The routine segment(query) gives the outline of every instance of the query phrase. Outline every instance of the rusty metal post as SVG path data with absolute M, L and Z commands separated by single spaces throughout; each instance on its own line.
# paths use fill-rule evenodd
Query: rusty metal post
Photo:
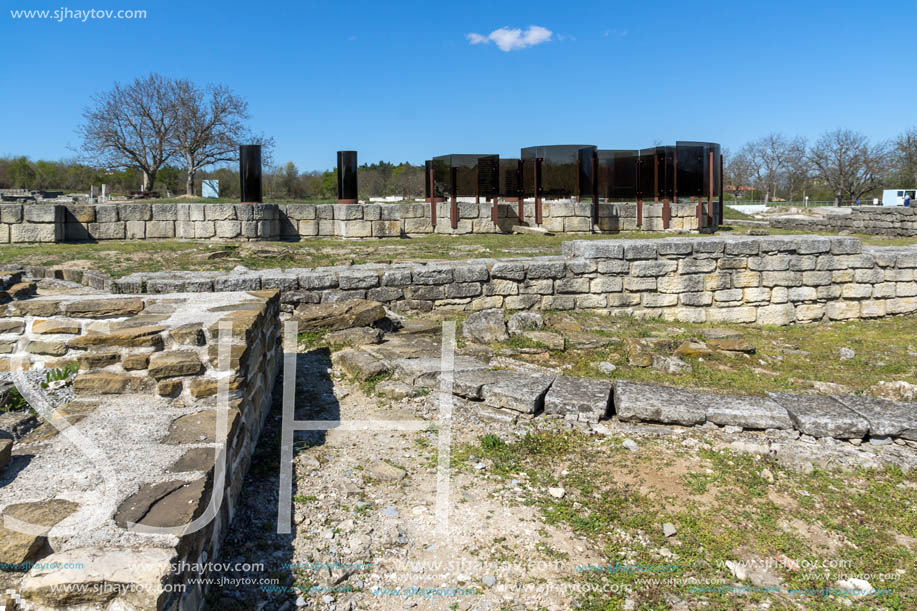
M 707 211 L 708 219 L 708 225 L 715 225 L 715 213 L 713 200 L 714 190 L 714 154 L 712 150 L 708 152 L 708 178 L 709 182 L 708 195 L 708 213 Z
M 535 158 L 535 222 L 539 227 L 542 223 L 542 202 L 538 187 L 541 181 L 541 158 Z
M 636 205 L 636 224 L 638 227 L 642 227 L 643 203 L 642 199 L 638 198 Z
M 593 182 L 592 194 L 593 204 L 593 225 L 598 225 L 599 221 L 599 207 L 598 184 L 597 185 L 598 177 L 598 154 L 594 151 L 592 156 Z
M 498 200 L 500 199 L 497 197 L 492 198 L 491 213 L 491 219 L 494 225 L 498 225 L 499 217 Z
M 437 221 L 437 199 L 435 195 L 434 170 L 431 166 L 429 170 L 430 193 L 431 213 L 431 225 L 435 228 Z
M 724 206 L 723 197 L 723 158 L 721 153 L 719 156 L 719 167 L 720 187 L 718 195 L 718 200 L 719 208 L 717 212 L 717 225 L 723 224 L 723 210 Z
M 451 191 L 450 214 L 450 225 L 453 230 L 457 228 L 458 220 L 457 184 L 457 168 L 453 167 L 451 169 Z
M 518 204 L 518 221 L 520 224 L 524 223 L 524 185 L 523 181 L 524 175 L 524 170 L 523 166 L 524 162 L 520 159 L 517 171 L 518 173 L 518 179 L 517 183 L 519 187 L 517 202 Z
M 479 191 L 479 171 L 477 163 L 475 169 L 475 202 L 478 206 L 480 204 Z
M 581 162 L 578 154 L 575 165 L 576 170 L 575 189 L 575 202 L 579 203 L 581 200 L 581 190 L 580 186 L 581 166 Z

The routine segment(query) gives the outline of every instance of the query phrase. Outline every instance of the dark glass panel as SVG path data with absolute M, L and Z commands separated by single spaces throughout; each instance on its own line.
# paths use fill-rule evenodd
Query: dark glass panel
M 706 195 L 705 190 L 707 161 L 706 156 L 706 143 L 698 142 L 684 142 L 678 141 L 676 145 L 677 165 L 677 194 L 679 198 L 701 197 Z
M 524 190 L 527 197 L 534 196 L 534 158 L 542 158 L 541 173 L 540 195 L 548 199 L 572 198 L 577 195 L 583 197 L 592 196 L 592 154 L 597 148 L 592 145 L 553 145 L 522 148 Z
M 338 199 L 348 200 L 357 199 L 357 151 L 338 151 L 337 156 L 337 169 Z
M 240 189 L 241 193 L 240 202 L 262 202 L 262 178 L 261 155 L 261 145 L 240 145 Z
M 518 197 L 522 186 L 521 181 L 521 174 L 519 170 L 520 164 L 520 159 L 511 159 L 501 158 L 499 161 L 499 193 L 501 197 Z

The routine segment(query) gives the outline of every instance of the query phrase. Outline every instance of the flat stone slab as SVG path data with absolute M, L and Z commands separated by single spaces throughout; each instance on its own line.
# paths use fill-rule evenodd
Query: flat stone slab
M 917 404 L 894 402 L 882 399 L 853 396 L 835 396 L 835 398 L 869 422 L 869 436 L 894 436 L 917 441 Z
M 607 416 L 612 394 L 612 385 L 610 381 L 559 376 L 555 380 L 545 397 L 544 410 L 545 414 L 556 414 L 566 416 L 572 416 L 581 421 L 592 422 L 597 422 Z
M 704 423 L 706 419 L 706 410 L 697 393 L 667 386 L 618 380 L 615 384 L 614 395 L 614 404 L 615 412 L 621 421 L 645 421 L 684 425 L 687 426 Z
M 393 362 L 395 373 L 406 382 L 416 386 L 431 388 L 438 387 L 442 366 L 440 357 L 425 357 L 398 359 Z M 488 365 L 471 357 L 457 355 L 454 359 L 454 375 L 457 376 L 462 372 L 488 369 Z
M 794 425 L 801 433 L 820 438 L 824 437 L 843 438 L 863 438 L 870 428 L 867 420 L 831 396 L 821 395 L 801 395 L 785 393 L 768 393 L 771 398 L 786 409 Z
M 487 384 L 491 384 L 497 382 L 499 378 L 499 372 L 495 370 L 470 370 L 456 373 L 453 378 L 453 394 L 462 397 L 473 400 L 479 401 L 483 400 L 483 387 Z
M 527 414 L 536 414 L 543 410 L 545 396 L 555 379 L 555 376 L 542 374 L 500 370 L 495 371 L 497 381 L 483 385 L 481 395 L 485 404 L 491 407 L 508 409 Z
M 794 426 L 786 409 L 778 403 L 766 397 L 721 395 L 704 393 L 697 396 L 706 409 L 706 420 L 722 426 L 732 425 L 748 429 L 790 429 Z

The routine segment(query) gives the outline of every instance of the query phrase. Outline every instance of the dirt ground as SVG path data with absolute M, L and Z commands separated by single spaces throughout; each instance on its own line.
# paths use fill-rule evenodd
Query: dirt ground
M 226 579 L 256 577 L 273 582 L 213 588 L 209 609 L 551 609 L 908 609 L 917 598 L 917 475 L 893 466 L 880 467 L 870 460 L 883 452 L 915 452 L 904 445 L 856 448 L 864 464 L 844 472 L 820 468 L 818 457 L 836 450 L 832 445 L 796 438 L 768 439 L 763 432 L 735 432 L 715 427 L 668 427 L 608 422 L 588 431 L 542 416 L 514 425 L 487 420 L 470 404 L 454 398 L 451 443 L 440 445 L 440 393 L 392 399 L 385 385 L 350 379 L 332 367 L 327 348 L 317 347 L 300 354 L 297 382 L 297 420 L 421 421 L 430 428 L 420 431 L 342 430 L 297 433 L 292 535 L 276 535 L 279 407 L 263 437 L 224 551 L 226 561 L 262 562 L 266 569 L 257 575 L 225 574 Z M 449 451 L 449 492 L 438 496 L 437 475 L 440 450 Z M 446 498 L 448 528 L 441 530 L 437 499 Z

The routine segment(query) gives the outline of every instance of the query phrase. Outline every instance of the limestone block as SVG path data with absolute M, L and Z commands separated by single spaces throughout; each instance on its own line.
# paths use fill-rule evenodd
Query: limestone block
M 710 308 L 707 313 L 707 321 L 713 323 L 751 323 L 756 321 L 757 315 L 757 308 L 745 306 L 738 307 L 718 308 Z
M 239 237 L 241 234 L 241 221 L 233 220 L 219 220 L 215 222 L 215 228 L 216 236 L 219 238 L 229 239 Z
M 10 226 L 10 241 L 13 243 L 26 243 L 30 242 L 49 243 L 55 242 L 57 238 L 57 229 L 55 224 L 51 223 L 18 223 Z M 121 239 L 124 238 L 122 233 Z
M 141 240 L 146 238 L 146 222 L 139 220 L 133 220 L 131 221 L 126 221 L 126 238 L 130 240 L 137 239 Z
M 402 232 L 401 221 L 397 220 L 373 220 L 371 227 L 371 232 L 373 237 L 400 237 Z
M 175 222 L 170 220 L 154 220 L 146 223 L 146 237 L 150 239 L 170 239 L 175 237 Z
M 20 204 L 0 204 L 0 222 L 8 224 L 12 224 L 21 223 L 23 219 L 23 206 Z
M 795 308 L 791 303 L 785 304 L 764 306 L 757 309 L 757 323 L 764 325 L 772 325 L 781 326 L 790 324 L 795 321 L 796 315 Z
M 826 304 L 826 313 L 829 319 L 834 320 L 840 320 L 858 318 L 860 311 L 860 306 L 858 302 L 845 301 L 837 301 Z

